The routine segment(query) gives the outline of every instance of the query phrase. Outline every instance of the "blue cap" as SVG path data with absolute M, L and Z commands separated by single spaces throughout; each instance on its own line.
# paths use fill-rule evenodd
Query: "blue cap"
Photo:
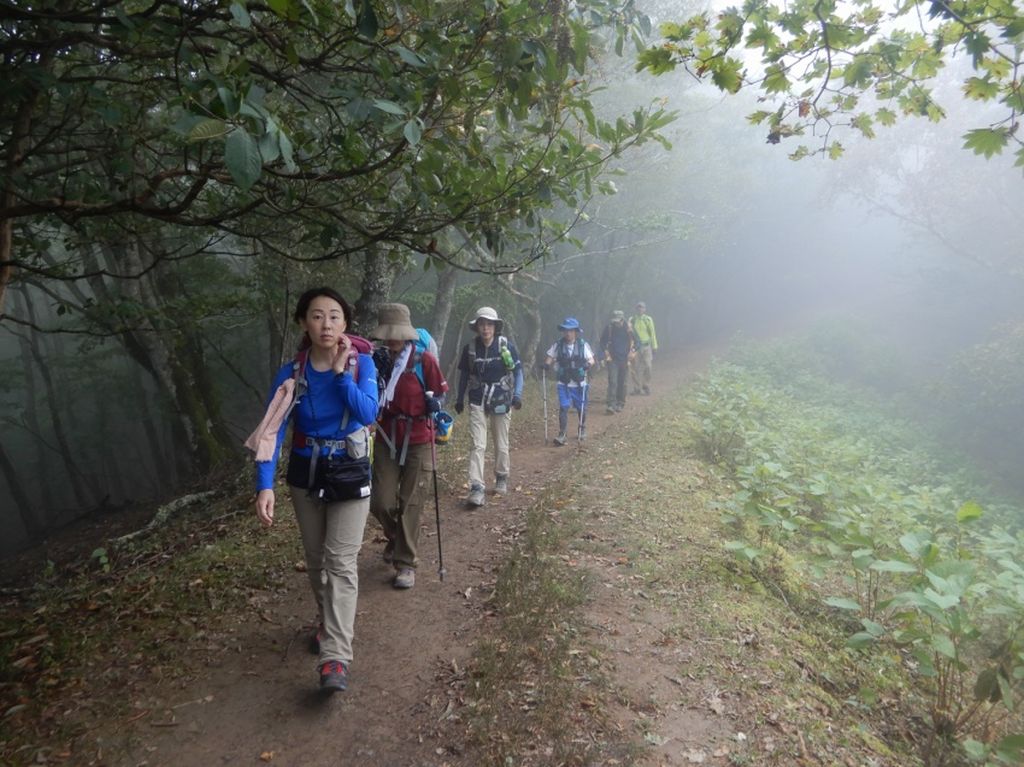
M 567 317 L 559 326 L 559 330 L 580 330 L 580 325 L 577 319 L 573 317 Z

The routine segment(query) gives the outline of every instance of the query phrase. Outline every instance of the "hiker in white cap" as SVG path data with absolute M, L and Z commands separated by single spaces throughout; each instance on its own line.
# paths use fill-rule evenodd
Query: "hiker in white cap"
M 469 505 L 478 507 L 484 504 L 484 468 L 488 430 L 492 435 L 494 446 L 495 495 L 505 495 L 508 491 L 508 480 L 510 467 L 509 450 L 509 432 L 512 409 L 520 409 L 522 404 L 523 376 L 522 366 L 516 347 L 502 334 L 503 322 L 492 307 L 479 307 L 470 326 L 477 336 L 463 347 L 458 366 L 460 376 L 455 411 L 459 414 L 463 413 L 467 392 L 469 399 L 469 427 L 472 444 L 469 460 Z

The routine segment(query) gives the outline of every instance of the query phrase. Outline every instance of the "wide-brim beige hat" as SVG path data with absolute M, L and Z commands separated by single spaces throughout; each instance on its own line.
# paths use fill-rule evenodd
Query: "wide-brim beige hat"
M 476 332 L 477 328 L 477 321 L 481 318 L 495 323 L 495 333 L 500 334 L 503 327 L 503 320 L 500 319 L 495 309 L 488 306 L 483 306 L 478 309 L 474 318 L 469 324 Z
M 411 323 L 409 307 L 400 303 L 389 303 L 380 305 L 378 312 L 378 325 L 369 334 L 371 338 L 383 340 L 393 340 L 414 341 L 418 339 L 418 333 Z

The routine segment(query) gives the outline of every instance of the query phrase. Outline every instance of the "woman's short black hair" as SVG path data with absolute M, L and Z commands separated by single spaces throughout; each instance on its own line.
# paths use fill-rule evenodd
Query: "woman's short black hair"
M 318 297 L 327 297 L 337 302 L 342 308 L 347 330 L 351 328 L 353 320 L 351 307 L 337 291 L 329 287 L 323 286 L 306 290 L 298 300 L 293 318 L 297 324 L 306 317 L 311 302 Z

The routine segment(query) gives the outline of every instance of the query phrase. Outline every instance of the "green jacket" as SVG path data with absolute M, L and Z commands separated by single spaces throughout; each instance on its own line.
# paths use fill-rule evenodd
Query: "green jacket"
M 658 346 L 655 330 L 655 325 L 653 320 L 650 315 L 644 314 L 631 317 L 630 321 L 639 346 L 650 344 L 652 350 L 657 350 Z

